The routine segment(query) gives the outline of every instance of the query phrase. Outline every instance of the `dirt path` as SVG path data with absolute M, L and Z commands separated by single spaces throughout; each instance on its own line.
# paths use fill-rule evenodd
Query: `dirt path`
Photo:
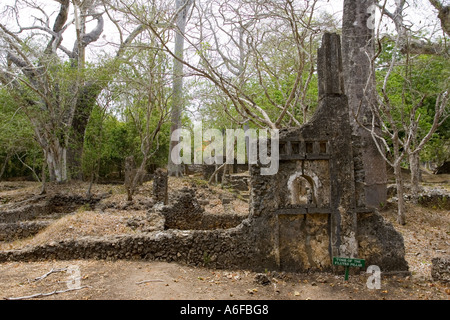
M 418 280 L 410 277 L 406 278 L 391 276 L 383 276 L 380 290 L 369 290 L 366 285 L 369 274 L 352 275 L 347 283 L 342 276 L 329 274 L 314 274 L 308 275 L 284 273 L 268 274 L 270 284 L 264 285 L 255 281 L 255 273 L 241 270 L 237 271 L 213 270 L 163 262 L 75 260 L 71 261 L 36 262 L 30 263 L 5 263 L 0 265 L 0 286 L 1 298 L 21 297 L 41 293 L 48 293 L 58 290 L 62 291 L 68 288 L 67 282 L 73 277 L 66 271 L 53 273 L 41 280 L 33 281 L 38 277 L 42 276 L 50 271 L 75 266 L 80 272 L 80 285 L 89 287 L 78 290 L 42 297 L 38 299 L 85 300 L 146 300 L 150 299 L 163 300 L 364 300 L 393 300 L 423 299 L 444 300 L 450 297 L 450 289 L 439 283 Z

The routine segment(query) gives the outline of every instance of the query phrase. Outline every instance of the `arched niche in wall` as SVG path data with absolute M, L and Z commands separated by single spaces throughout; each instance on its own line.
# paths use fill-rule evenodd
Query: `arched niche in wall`
M 292 205 L 303 205 L 308 206 L 317 205 L 316 187 L 314 181 L 311 177 L 298 173 L 291 176 L 288 182 L 288 187 L 290 191 L 290 199 Z

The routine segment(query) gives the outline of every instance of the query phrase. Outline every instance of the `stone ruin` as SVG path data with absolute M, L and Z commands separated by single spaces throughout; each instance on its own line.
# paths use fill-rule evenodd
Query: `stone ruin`
M 311 121 L 301 127 L 282 130 L 280 134 L 280 168 L 278 174 L 273 176 L 259 176 L 259 167 L 253 165 L 251 174 L 252 196 L 251 215 L 253 222 L 254 234 L 258 234 L 259 253 L 267 265 L 285 270 L 299 271 L 332 269 L 332 257 L 347 257 L 365 259 L 367 265 L 377 265 L 384 271 L 407 271 L 403 238 L 390 224 L 385 222 L 376 210 L 365 205 L 363 185 L 364 175 L 358 138 L 352 135 L 347 98 L 344 91 L 340 37 L 335 34 L 325 34 L 318 54 L 319 106 Z
M 168 203 L 168 173 L 167 171 L 160 168 L 155 171 L 153 178 L 153 197 L 156 203 L 161 202 L 165 205 L 169 204 Z
M 243 268 L 257 271 L 276 270 L 301 272 L 312 271 L 332 271 L 337 269 L 332 264 L 332 257 L 348 257 L 366 259 L 366 265 L 378 265 L 382 271 L 406 272 L 408 268 L 402 236 L 389 223 L 385 222 L 377 210 L 366 206 L 363 192 L 364 174 L 361 157 L 361 145 L 357 137 L 352 136 L 347 99 L 344 91 L 340 37 L 335 34 L 325 34 L 318 53 L 319 103 L 317 110 L 310 122 L 300 127 L 280 130 L 280 164 L 278 174 L 271 176 L 260 176 L 261 165 L 252 165 L 250 169 L 250 211 L 248 217 L 243 220 L 222 216 L 219 223 L 208 220 L 187 189 L 172 203 L 164 206 L 167 177 L 162 173 L 155 176 L 162 178 L 153 186 L 162 193 L 158 197 L 161 204 L 151 210 L 160 217 L 165 229 L 140 234 L 61 241 L 56 243 L 25 249 L 0 252 L 0 261 L 16 260 L 97 258 L 102 259 L 139 259 L 173 261 L 219 268 Z

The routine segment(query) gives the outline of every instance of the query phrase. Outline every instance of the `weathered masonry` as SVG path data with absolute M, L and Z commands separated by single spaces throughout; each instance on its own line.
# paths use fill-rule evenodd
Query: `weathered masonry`
M 407 264 L 404 258 L 404 245 L 402 236 L 373 209 L 366 207 L 364 198 L 363 181 L 364 173 L 360 164 L 358 137 L 352 136 L 347 99 L 344 90 L 340 37 L 335 34 L 325 34 L 318 53 L 319 105 L 317 111 L 310 122 L 300 127 L 281 130 L 280 135 L 280 168 L 278 174 L 273 176 L 260 176 L 258 167 L 252 166 L 252 176 L 251 213 L 253 233 L 259 234 L 256 244 L 261 254 L 261 259 L 266 259 L 265 265 L 271 264 L 279 269 L 296 271 L 332 269 L 332 257 L 340 256 L 366 259 L 368 264 L 376 264 L 383 270 L 407 270 Z

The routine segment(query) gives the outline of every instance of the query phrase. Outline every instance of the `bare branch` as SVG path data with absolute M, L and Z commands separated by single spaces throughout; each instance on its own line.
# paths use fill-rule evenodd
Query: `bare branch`
M 37 277 L 32 281 L 39 281 L 43 279 L 44 279 L 50 275 L 54 273 L 63 272 L 69 270 L 66 268 L 56 269 L 52 268 L 50 271 L 41 276 Z
M 55 53 L 60 44 L 61 44 L 62 38 L 61 34 L 64 29 L 64 26 L 68 18 L 69 6 L 70 3 L 69 0 L 62 0 L 58 1 L 61 5 L 60 10 L 54 24 L 52 32 L 48 32 L 53 35 L 49 42 L 45 51 L 46 54 Z
M 93 288 L 90 286 L 84 286 L 76 288 L 71 288 L 64 290 L 56 290 L 51 292 L 45 293 L 39 293 L 31 295 L 19 297 L 4 297 L 5 300 L 21 300 L 30 299 L 48 296 L 56 294 L 66 293 L 67 292 L 79 290 L 87 288 Z
M 434 8 L 438 10 L 438 17 L 440 20 L 442 28 L 447 35 L 448 36 L 450 36 L 450 5 L 448 5 L 444 6 L 439 0 L 429 0 L 429 1 L 433 6 Z

